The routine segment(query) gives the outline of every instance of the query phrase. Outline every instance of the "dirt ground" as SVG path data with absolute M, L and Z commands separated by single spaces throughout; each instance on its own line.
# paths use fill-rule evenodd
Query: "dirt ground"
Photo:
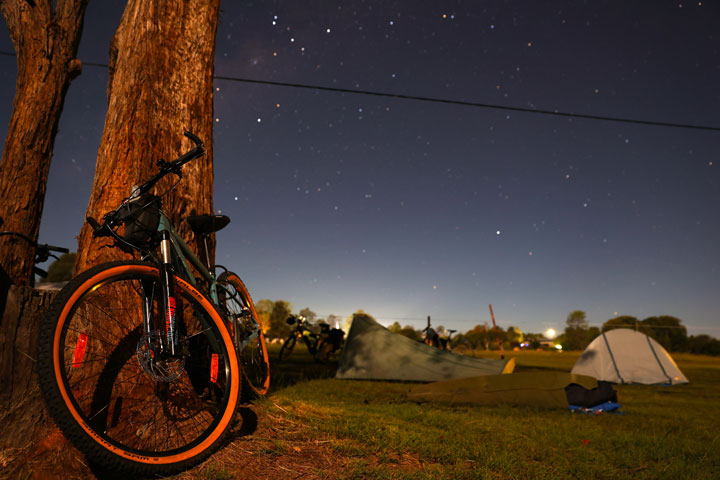
M 285 411 L 270 400 L 261 406 L 251 406 L 243 408 L 238 416 L 240 420 L 233 430 L 229 443 L 199 466 L 170 478 L 179 480 L 212 479 L 241 479 L 245 478 L 268 479 L 333 479 L 346 477 L 359 468 L 366 471 L 381 463 L 391 470 L 401 472 L 415 471 L 422 468 L 419 460 L 409 455 L 402 456 L 392 455 L 382 457 L 344 455 L 330 452 L 326 445 L 339 440 L 308 440 L 307 427 L 288 419 Z M 76 479 L 129 480 L 126 474 L 107 471 L 97 466 L 90 465 L 82 454 L 69 443 L 58 429 L 51 429 L 38 444 L 21 449 L 0 449 L 0 480 L 72 480 Z M 352 440 L 342 441 L 352 451 Z

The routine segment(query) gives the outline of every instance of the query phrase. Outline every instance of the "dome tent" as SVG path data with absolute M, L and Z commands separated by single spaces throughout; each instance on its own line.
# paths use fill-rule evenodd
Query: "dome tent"
M 661 384 L 677 384 L 688 383 L 687 379 L 679 369 L 670 355 L 658 342 L 643 333 L 629 329 L 621 328 L 605 332 L 591 342 L 576 362 L 571 373 L 591 376 L 601 380 L 616 383 Z

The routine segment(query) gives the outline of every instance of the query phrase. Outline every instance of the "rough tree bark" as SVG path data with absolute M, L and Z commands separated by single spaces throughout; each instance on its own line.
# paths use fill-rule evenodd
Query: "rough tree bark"
M 47 419 L 40 395 L 34 359 L 42 314 L 49 305 L 55 293 L 22 286 L 12 286 L 7 297 L 7 303 L 4 313 L 0 315 L 0 407 L 0 425 L 4 425 L 0 433 L 0 447 L 22 447 L 37 434 L 43 425 L 43 421 Z
M 208 154 L 184 166 L 181 185 L 163 198 L 163 208 L 183 237 L 195 251 L 200 251 L 200 243 L 182 220 L 189 214 L 213 213 L 212 197 L 213 181 L 212 158 L 213 87 L 213 65 L 219 5 L 219 0 L 168 0 L 156 1 L 130 0 L 111 43 L 108 93 L 109 103 L 87 215 L 99 219 L 128 196 L 133 185 L 138 185 L 157 172 L 156 161 L 162 158 L 169 160 L 190 149 L 192 145 L 183 135 L 183 130 L 190 130 L 205 142 Z M 85 224 L 79 237 L 76 273 L 102 262 L 121 258 L 124 254 L 117 249 L 99 247 L 108 243 L 107 239 L 93 239 L 89 225 Z M 176 177 L 167 177 L 155 187 L 156 193 L 168 192 Z
M 7 23 L 17 56 L 18 71 L 13 109 L 0 165 L 0 215 L 4 220 L 3 229 L 21 233 L 37 241 L 52 150 L 65 95 L 72 79 L 81 72 L 81 63 L 76 57 L 87 0 L 58 0 L 54 11 L 51 0 L 0 0 L 0 12 Z M 5 278 L 17 285 L 30 285 L 35 249 L 25 241 L 12 237 L 0 237 L 0 269 L 5 271 Z

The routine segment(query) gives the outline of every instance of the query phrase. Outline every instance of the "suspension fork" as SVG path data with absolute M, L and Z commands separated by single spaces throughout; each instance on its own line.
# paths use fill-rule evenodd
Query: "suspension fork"
M 153 300 L 157 283 L 157 282 L 150 280 L 141 280 L 142 298 L 143 322 L 143 335 L 149 335 L 154 330 L 152 318 L 153 312 Z
M 170 232 L 162 229 L 160 246 L 161 252 L 160 272 L 162 293 L 161 297 L 164 317 L 165 326 L 163 340 L 163 350 L 171 356 L 176 356 L 180 351 L 178 343 L 178 337 L 176 321 L 176 304 L 174 278 L 174 267 L 172 261 L 172 249 L 170 237 Z

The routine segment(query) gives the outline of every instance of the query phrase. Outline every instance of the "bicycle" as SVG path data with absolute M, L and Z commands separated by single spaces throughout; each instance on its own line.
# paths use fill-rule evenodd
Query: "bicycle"
M 344 338 L 344 332 L 336 328 L 332 328 L 326 323 L 320 323 L 320 334 L 316 334 L 309 329 L 308 323 L 304 317 L 292 315 L 285 320 L 288 325 L 294 325 L 294 329 L 284 342 L 279 353 L 279 360 L 281 361 L 287 358 L 292 352 L 297 342 L 298 338 L 302 339 L 311 355 L 318 361 L 326 361 L 330 355 L 335 353 L 341 348 Z
M 447 338 L 440 337 L 436 330 L 431 325 L 431 319 L 428 315 L 427 322 L 427 326 L 421 331 L 425 334 L 422 342 L 432 347 L 447 351 L 452 351 L 451 338 L 453 333 L 457 332 L 457 330 L 451 329 L 447 329 L 446 332 L 448 334 Z
M 220 265 L 210 266 L 206 240 L 229 223 L 228 216 L 199 215 L 187 218 L 193 231 L 202 237 L 208 265 L 204 265 L 179 236 L 161 209 L 161 197 L 148 193 L 160 179 L 172 173 L 182 179 L 181 166 L 205 153 L 203 142 L 190 132 L 184 133 L 196 146 L 172 162 L 158 161 L 159 172 L 132 192 L 116 209 L 104 215 L 101 223 L 88 216 L 95 237 L 112 237 L 114 247 L 140 254 L 140 260 L 116 261 L 98 265 L 76 276 L 58 293 L 43 319 L 38 346 L 38 374 L 45 403 L 59 428 L 91 460 L 107 467 L 144 475 L 168 475 L 198 464 L 223 445 L 239 404 L 266 393 L 269 387 L 269 365 L 266 345 L 249 292 L 238 276 Z M 201 275 L 194 278 L 190 265 Z
M 18 232 L 8 231 L 1 231 L 0 236 L 10 236 L 19 238 L 27 242 L 35 248 L 35 254 L 33 262 L 33 273 L 42 278 L 47 278 L 48 272 L 38 267 L 37 265 L 46 261 L 51 257 L 55 258 L 56 260 L 60 258 L 51 252 L 64 253 L 62 254 L 69 253 L 69 249 L 61 247 L 45 244 L 40 244 L 23 234 Z M 35 281 L 34 275 L 31 278 L 31 286 L 34 287 Z M 0 216 L 0 226 L 3 226 L 4 221 Z

